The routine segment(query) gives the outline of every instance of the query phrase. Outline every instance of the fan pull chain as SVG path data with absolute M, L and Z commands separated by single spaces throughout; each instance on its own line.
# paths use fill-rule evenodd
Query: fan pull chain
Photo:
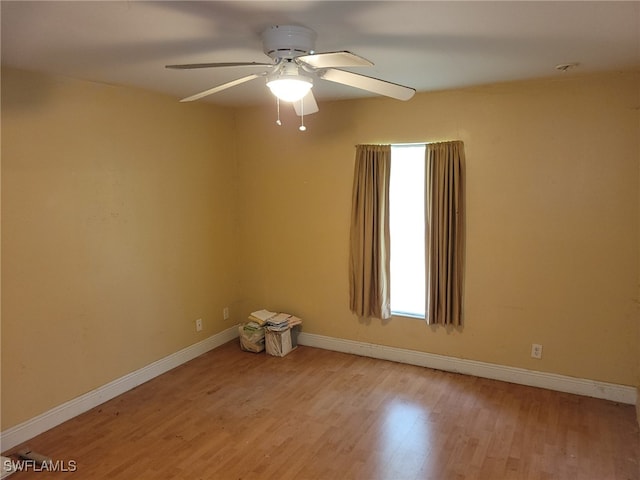
M 303 99 L 300 100 L 301 104 L 301 124 L 299 128 L 300 131 L 306 131 L 306 127 L 304 124 L 304 103 Z
M 277 102 L 277 117 L 276 124 L 281 127 L 282 123 L 280 119 L 280 100 L 277 96 L 276 98 Z

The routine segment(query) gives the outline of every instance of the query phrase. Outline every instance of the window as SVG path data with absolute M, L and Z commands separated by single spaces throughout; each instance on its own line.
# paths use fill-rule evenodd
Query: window
M 414 317 L 425 318 L 426 294 L 425 277 L 425 145 L 391 145 L 391 165 L 389 195 L 390 253 L 390 284 L 391 310 L 393 314 Z
M 425 318 L 428 324 L 461 326 L 463 317 L 464 256 L 465 246 L 465 165 L 464 144 L 460 141 L 430 143 L 426 145 L 357 145 L 352 198 L 351 224 L 349 242 L 349 295 L 351 311 L 360 317 L 387 319 L 393 314 Z

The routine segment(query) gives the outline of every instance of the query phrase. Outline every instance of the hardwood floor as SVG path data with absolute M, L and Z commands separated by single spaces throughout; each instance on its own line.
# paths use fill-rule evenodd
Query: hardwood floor
M 639 479 L 640 442 L 634 406 L 356 356 L 300 346 L 284 358 L 244 352 L 233 341 L 116 398 L 27 442 L 29 447 L 58 461 L 77 463 L 76 473 L 23 471 L 10 476 L 10 480 L 62 478 L 105 479 L 373 479 L 396 480 L 407 479 L 487 479 Z

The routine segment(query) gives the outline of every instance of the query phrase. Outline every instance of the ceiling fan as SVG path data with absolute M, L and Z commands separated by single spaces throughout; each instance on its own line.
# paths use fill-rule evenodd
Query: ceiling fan
M 268 28 L 262 33 L 263 51 L 272 59 L 272 63 L 247 62 L 201 63 L 197 64 L 165 65 L 171 69 L 189 69 L 231 67 L 251 67 L 262 66 L 269 67 L 266 71 L 245 76 L 182 99 L 182 102 L 194 101 L 260 77 L 266 77 L 266 84 L 275 96 L 280 100 L 293 103 L 296 113 L 300 116 L 317 112 L 318 106 L 311 90 L 315 79 L 320 79 L 346 85 L 400 100 L 409 100 L 415 93 L 415 89 L 383 80 L 354 73 L 339 68 L 342 67 L 365 67 L 374 65 L 369 60 L 347 51 L 316 53 L 314 49 L 316 35 L 313 30 L 300 26 L 276 25 Z

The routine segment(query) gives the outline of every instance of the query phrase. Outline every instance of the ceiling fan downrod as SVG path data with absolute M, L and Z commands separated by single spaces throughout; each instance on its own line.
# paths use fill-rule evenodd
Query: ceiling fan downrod
M 284 25 L 275 25 L 266 29 L 262 34 L 263 50 L 266 55 L 276 60 L 281 59 L 289 59 L 304 55 L 314 53 L 315 43 L 317 35 L 314 31 L 308 28 L 300 26 Z

